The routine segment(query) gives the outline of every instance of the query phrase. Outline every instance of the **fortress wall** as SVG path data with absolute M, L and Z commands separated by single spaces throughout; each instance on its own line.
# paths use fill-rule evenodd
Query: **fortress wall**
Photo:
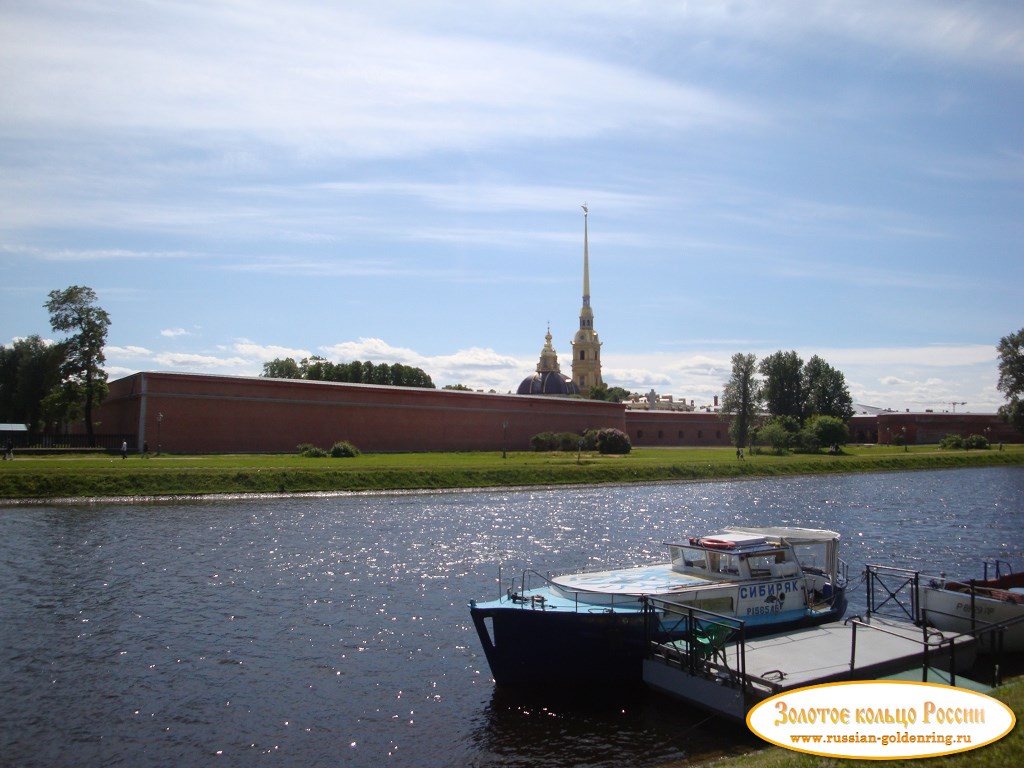
M 110 395 L 95 415 L 104 432 L 116 428 L 138 435 L 138 443 L 182 453 L 291 452 L 302 442 L 328 448 L 336 441 L 347 440 L 368 452 L 487 450 L 526 450 L 533 435 L 545 431 L 581 432 L 602 427 L 625 429 L 622 405 L 584 400 L 322 382 L 167 373 L 139 373 L 110 383 Z
M 595 428 L 613 427 L 625 431 L 635 447 L 676 446 L 730 446 L 728 424 L 718 413 L 628 409 L 619 404 L 571 398 L 515 395 L 260 378 L 145 372 L 111 382 L 109 396 L 95 414 L 98 432 L 136 434 L 140 450 L 144 440 L 150 448 L 182 453 L 293 452 L 301 442 L 328 448 L 336 441 L 347 440 L 367 452 L 527 450 L 532 436 L 541 432 L 583 432 Z M 1024 438 L 994 414 L 888 413 L 856 416 L 849 422 L 851 443 L 890 443 L 894 435 L 905 436 L 908 444 L 937 443 L 948 433 L 986 435 L 991 442 L 1021 442 Z

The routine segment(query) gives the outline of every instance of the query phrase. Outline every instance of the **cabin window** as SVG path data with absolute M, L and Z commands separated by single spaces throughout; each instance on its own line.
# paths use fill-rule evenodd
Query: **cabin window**
M 673 567 L 694 568 L 704 570 L 708 567 L 703 551 L 698 549 L 682 548 L 677 548 L 673 554 Z
M 773 565 L 780 563 L 784 560 L 784 553 L 781 551 L 748 555 L 747 561 L 751 577 L 765 577 L 773 574 Z
M 708 552 L 708 564 L 710 572 L 731 575 L 739 575 L 739 557 L 734 554 L 728 554 L 716 552 Z
M 731 614 L 734 609 L 732 597 L 714 597 L 716 598 L 700 599 L 695 601 L 693 606 L 699 609 L 724 614 Z

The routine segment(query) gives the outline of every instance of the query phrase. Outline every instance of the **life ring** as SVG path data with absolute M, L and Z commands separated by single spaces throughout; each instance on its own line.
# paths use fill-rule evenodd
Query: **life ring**
M 706 548 L 717 549 L 735 549 L 737 544 L 733 541 L 724 539 L 708 538 L 704 538 L 700 540 L 700 544 Z

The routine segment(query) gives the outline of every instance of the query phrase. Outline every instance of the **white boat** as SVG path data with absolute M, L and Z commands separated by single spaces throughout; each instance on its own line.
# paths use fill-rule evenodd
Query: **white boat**
M 604 684 L 610 682 L 641 682 L 643 660 L 653 631 L 661 641 L 684 637 L 692 630 L 676 621 L 670 629 L 658 622 L 658 612 L 648 606 L 647 598 L 672 601 L 674 611 L 690 608 L 742 621 L 749 636 L 839 620 L 846 611 L 846 566 L 838 555 L 839 534 L 832 531 L 787 527 L 759 528 L 730 528 L 712 535 L 666 543 L 670 557 L 668 562 L 630 568 L 544 577 L 532 572 L 524 573 L 518 589 L 510 588 L 499 599 L 487 602 L 470 601 L 471 615 L 495 681 L 500 685 Z
M 979 580 L 954 580 L 938 577 L 920 585 L 920 612 L 923 621 L 943 631 L 978 634 L 981 648 L 986 651 L 999 650 L 1024 653 L 1024 572 L 1014 572 L 1006 567 L 1006 563 L 997 563 L 994 578 L 988 578 L 987 567 L 985 576 Z

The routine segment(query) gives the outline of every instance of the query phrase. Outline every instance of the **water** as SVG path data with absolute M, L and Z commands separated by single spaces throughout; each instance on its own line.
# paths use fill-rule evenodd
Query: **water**
M 1010 468 L 602 488 L 9 508 L 0 510 L 0 758 L 8 766 L 650 766 L 694 756 L 748 749 L 759 743 L 742 729 L 652 693 L 615 692 L 581 700 L 562 690 L 524 696 L 495 690 L 468 615 L 467 600 L 497 596 L 499 562 L 506 580 L 523 567 L 554 570 L 642 563 L 661 558 L 661 541 L 730 524 L 807 526 L 839 529 L 853 577 L 869 562 L 976 576 L 980 556 L 998 557 L 1024 568 L 1024 469 Z M 862 589 L 852 588 L 851 612 L 864 608 Z

